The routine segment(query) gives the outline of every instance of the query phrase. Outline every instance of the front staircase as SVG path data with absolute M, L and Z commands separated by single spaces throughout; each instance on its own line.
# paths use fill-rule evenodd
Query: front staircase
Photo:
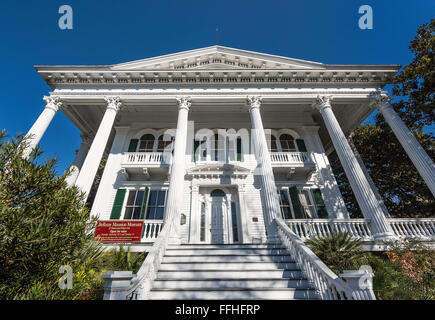
M 331 271 L 289 227 L 282 219 L 276 218 L 275 223 L 279 240 L 273 244 L 232 244 L 226 245 L 196 244 L 175 244 L 177 239 L 170 237 L 174 222 L 174 219 L 164 226 L 138 272 L 134 274 L 130 271 L 110 271 L 103 275 L 105 282 L 104 300 L 174 300 L 178 299 L 189 300 L 215 300 L 236 299 L 259 300 L 267 299 L 296 300 L 318 299 L 327 300 L 376 300 L 372 285 L 373 274 L 365 270 L 356 270 L 342 271 L 341 278 Z
M 308 299 L 316 299 L 320 298 L 289 254 L 282 245 L 252 244 L 213 245 L 195 244 L 187 245 L 168 245 L 149 294 L 149 299 L 184 299 L 188 300 L 207 299 L 283 299 L 287 300 Z

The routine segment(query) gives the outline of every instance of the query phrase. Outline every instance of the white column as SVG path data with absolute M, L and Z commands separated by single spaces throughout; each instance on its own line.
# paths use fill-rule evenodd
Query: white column
M 331 108 L 332 96 L 319 96 L 316 102 L 313 106 L 319 110 L 324 120 L 327 129 L 345 172 L 364 217 L 370 220 L 373 235 L 376 240 L 384 240 L 394 238 L 393 232 L 361 168 Z
M 124 153 L 127 149 L 128 141 L 127 137 L 131 127 L 123 127 L 115 126 L 115 136 L 107 160 L 104 171 L 101 178 L 95 198 L 92 205 L 91 214 L 93 216 L 97 216 L 101 220 L 109 220 L 111 211 L 116 194 L 117 189 L 121 187 L 121 182 L 125 181 L 125 175 L 120 171 L 122 162 L 124 157 Z
M 107 144 L 117 113 L 121 106 L 120 97 L 107 97 L 105 99 L 107 103 L 107 107 L 104 115 L 84 163 L 76 182 L 76 186 L 80 188 L 85 193 L 87 198 L 92 186 L 96 174 Z
M 23 154 L 24 157 L 28 157 L 31 152 L 38 144 L 42 138 L 45 132 L 52 120 L 54 116 L 62 105 L 59 97 L 53 96 L 44 96 L 43 99 L 46 103 L 46 105 L 43 111 L 38 118 L 25 137 L 28 137 L 27 146 Z
M 381 113 L 403 147 L 416 168 L 434 196 L 435 196 L 435 165 L 434 163 L 419 143 L 411 132 L 400 118 L 391 105 L 389 97 L 384 94 L 378 94 L 376 98 L 378 108 Z
M 280 208 L 276 185 L 273 173 L 267 142 L 260 112 L 260 108 L 262 99 L 258 96 L 248 97 L 249 111 L 251 119 L 253 143 L 258 166 L 254 174 L 257 174 L 261 181 L 262 185 L 261 191 L 263 199 L 264 215 L 266 227 L 268 234 L 268 238 L 273 241 L 277 236 L 275 231 L 274 219 L 280 217 Z
M 84 162 L 90 147 L 90 143 L 88 138 L 86 135 L 82 135 L 81 134 L 82 142 L 78 151 L 77 152 L 73 162 L 69 169 L 70 169 L 70 173 L 66 179 L 66 183 L 67 182 L 69 186 L 73 186 L 75 183 L 79 175 L 79 173 Z
M 182 209 L 185 169 L 187 136 L 188 120 L 188 112 L 191 105 L 190 97 L 177 97 L 178 109 L 178 114 L 177 127 L 175 137 L 173 158 L 171 166 L 170 180 L 164 218 L 166 223 L 171 219 L 175 220 L 173 233 L 171 238 L 175 241 L 178 236 L 178 228 L 180 221 L 180 214 Z

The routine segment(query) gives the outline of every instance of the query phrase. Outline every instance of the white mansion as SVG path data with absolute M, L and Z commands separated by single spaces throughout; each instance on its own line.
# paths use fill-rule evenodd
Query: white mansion
M 356 286 L 361 277 L 370 278 L 371 274 L 364 271 L 353 271 L 337 276 L 322 263 L 302 241 L 313 236 L 344 231 L 361 240 L 367 250 L 380 249 L 385 240 L 412 237 L 431 242 L 435 239 L 435 219 L 395 219 L 390 217 L 359 156 L 346 138 L 375 108 L 379 109 L 430 189 L 435 195 L 435 168 L 433 163 L 394 111 L 382 89 L 388 78 L 399 70 L 397 65 L 331 65 L 218 46 L 205 48 L 109 66 L 35 66 L 38 72 L 54 91 L 45 99 L 46 107 L 28 134 L 33 137 L 29 150 L 38 143 L 56 112 L 60 109 L 80 131 L 83 141 L 72 166 L 68 182 L 89 194 L 101 160 L 105 154 L 108 158 L 90 213 L 103 221 L 143 221 L 141 241 L 125 243 L 112 242 L 106 246 L 129 245 L 133 250 L 150 251 L 137 276 L 127 272 L 110 272 L 106 275 L 108 299 L 211 299 L 240 298 L 253 299 L 274 298 L 373 299 L 371 287 Z M 333 150 L 337 152 L 365 219 L 350 219 L 327 157 Z

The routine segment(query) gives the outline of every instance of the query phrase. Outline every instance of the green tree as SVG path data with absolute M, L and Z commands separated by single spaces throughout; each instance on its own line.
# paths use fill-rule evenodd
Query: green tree
M 0 295 L 0 299 L 80 299 L 86 297 L 97 282 L 101 283 L 93 269 L 102 252 L 100 244 L 92 237 L 96 221 L 89 216 L 89 211 L 83 204 L 83 196 L 76 187 L 68 187 L 65 180 L 67 173 L 58 177 L 55 171 L 56 159 L 49 159 L 38 164 L 42 151 L 38 148 L 33 151 L 28 159 L 23 157 L 23 152 L 27 144 L 26 140 L 19 136 L 6 142 L 4 130 L 0 135 Z M 63 265 L 69 265 L 73 271 L 73 290 L 62 290 L 57 286 L 60 278 L 59 269 Z
M 389 126 L 385 122 L 381 114 L 377 113 L 375 119 L 375 123 L 367 123 L 358 127 L 353 133 L 353 141 L 390 214 L 394 217 L 431 217 L 435 211 L 435 202 L 433 196 Z M 435 52 L 435 18 L 431 22 L 420 27 L 415 38 L 410 45 L 410 49 L 414 55 L 412 62 L 401 70 L 391 81 L 392 91 L 395 96 L 394 108 L 432 159 L 435 159 L 435 140 L 433 134 L 429 131 L 424 129 L 434 124 L 435 118 Z M 362 216 L 347 179 L 336 153 L 334 152 L 330 157 L 330 161 L 345 202 L 353 218 Z

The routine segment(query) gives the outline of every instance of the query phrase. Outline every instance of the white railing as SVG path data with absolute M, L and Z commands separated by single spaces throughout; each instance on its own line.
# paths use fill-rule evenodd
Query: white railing
M 143 236 L 141 240 L 141 242 L 154 242 L 157 238 L 163 227 L 163 220 L 144 220 L 144 227 Z
M 370 241 L 374 240 L 372 234 L 369 220 L 365 219 L 288 219 L 284 221 L 293 232 L 304 241 L 316 236 L 326 236 L 332 233 L 339 232 L 347 232 L 354 238 L 363 241 Z M 389 218 L 388 220 L 396 236 L 400 238 L 411 238 L 430 241 L 435 241 L 435 218 L 418 219 L 408 218 Z
M 168 164 L 170 163 L 171 155 L 170 153 L 156 152 L 126 152 L 128 153 L 124 153 L 123 165 L 124 164 L 136 165 L 149 164 Z
M 420 219 L 416 218 L 415 219 L 401 218 L 392 218 L 388 219 L 393 230 L 396 235 L 403 238 L 413 238 L 425 240 L 431 240 L 435 241 L 435 218 L 424 218 Z
M 318 294 L 322 300 L 376 300 L 375 295 L 370 285 L 365 288 L 352 288 L 349 284 L 345 282 L 327 267 L 295 233 L 291 231 L 287 224 L 281 219 L 275 219 L 279 237 L 292 257 L 308 279 L 314 286 Z M 368 273 L 366 277 L 372 277 Z
M 312 162 L 312 161 L 308 152 L 270 152 L 270 155 L 272 164 L 288 164 L 299 163 L 304 164 L 302 163 Z
M 143 263 L 138 272 L 131 282 L 130 286 L 126 291 L 125 296 L 127 300 L 146 300 L 151 289 L 152 283 L 157 276 L 158 271 L 168 244 L 170 235 L 174 224 L 172 219 L 171 222 L 164 225 L 163 229 L 159 234 L 151 249 L 147 255 Z
M 338 219 L 289 219 L 284 221 L 294 233 L 304 241 L 313 237 L 318 236 L 324 237 L 332 233 L 343 232 L 347 232 L 353 237 L 362 240 L 372 240 L 372 234 L 370 228 L 369 220 L 361 219 L 346 219 L 348 220 Z

